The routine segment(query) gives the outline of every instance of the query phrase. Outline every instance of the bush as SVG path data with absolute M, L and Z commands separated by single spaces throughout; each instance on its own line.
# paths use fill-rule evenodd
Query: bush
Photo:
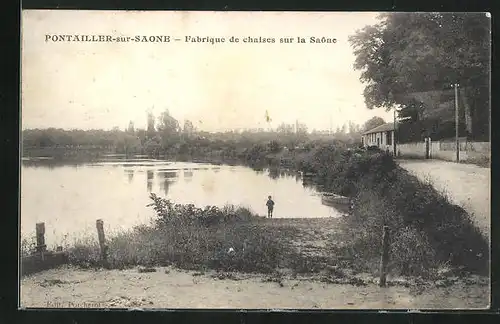
M 221 209 L 215 206 L 207 206 L 204 208 L 198 208 L 191 204 L 183 205 L 179 204 L 175 204 L 168 200 L 159 197 L 155 194 L 151 193 L 150 197 L 154 202 L 147 206 L 152 206 L 157 214 L 157 218 L 156 220 L 157 226 L 163 226 L 171 224 L 213 226 L 221 223 L 236 222 L 244 222 L 259 217 L 244 207 L 237 207 L 230 205 L 225 206 Z
M 252 227 L 234 223 L 226 226 L 209 227 L 193 224 L 188 225 L 172 224 L 167 227 L 151 229 L 147 232 L 138 232 L 128 233 L 113 239 L 110 245 L 110 253 L 108 260 L 113 268 L 122 268 L 138 265 L 151 266 L 160 266 L 173 265 L 186 269 L 204 269 L 235 270 L 249 272 L 271 272 L 278 266 L 281 248 L 271 239 L 251 229 Z M 234 249 L 235 253 L 228 253 L 230 247 Z
M 369 151 L 380 152 L 381 150 L 378 146 L 374 145 L 370 146 L 369 146 L 366 148 L 368 152 Z
M 257 272 L 266 273 L 272 272 L 283 263 L 288 256 L 293 255 L 292 251 L 264 227 L 258 225 L 259 218 L 246 208 L 233 206 L 197 208 L 192 205 L 178 205 L 152 194 L 152 205 L 158 215 L 153 226 L 140 226 L 111 238 L 108 247 L 108 262 L 110 267 L 121 269 L 138 265 L 147 266 L 159 266 L 174 265 L 180 268 L 201 270 L 206 269 L 213 269 L 229 271 Z M 99 267 L 99 247 L 96 242 L 78 242 L 70 251 L 70 263 L 84 267 Z M 230 247 L 234 252 L 229 253 Z

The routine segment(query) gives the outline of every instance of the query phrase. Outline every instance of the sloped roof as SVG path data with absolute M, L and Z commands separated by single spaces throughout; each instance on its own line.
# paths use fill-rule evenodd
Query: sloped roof
M 374 128 L 363 133 L 363 135 L 375 133 L 389 131 L 394 130 L 394 123 L 387 123 L 382 125 L 381 125 Z

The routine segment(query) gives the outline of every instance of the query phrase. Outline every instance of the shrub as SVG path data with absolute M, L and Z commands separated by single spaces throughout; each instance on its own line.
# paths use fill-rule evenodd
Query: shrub
M 151 193 L 150 197 L 154 202 L 148 205 L 153 207 L 157 215 L 156 223 L 159 227 L 171 224 L 188 225 L 198 224 L 196 225 L 211 226 L 221 223 L 236 222 L 241 222 L 248 221 L 254 218 L 258 218 L 259 217 L 246 208 L 242 207 L 237 207 L 230 205 L 225 206 L 221 209 L 215 206 L 207 206 L 204 208 L 198 208 L 191 204 L 181 205 L 183 204 L 174 204 L 169 200 L 158 197 L 155 193 Z
M 246 208 L 233 206 L 197 208 L 192 205 L 178 205 L 152 194 L 151 198 L 154 202 L 150 205 L 155 209 L 157 216 L 153 226 L 140 226 L 111 238 L 108 250 L 108 263 L 111 268 L 124 268 L 138 265 L 149 266 L 163 266 L 171 264 L 186 269 L 204 269 L 233 270 L 249 272 L 272 272 L 282 263 L 289 251 L 287 247 L 280 242 L 269 232 L 258 226 L 259 217 Z M 80 243 L 70 249 L 70 263 L 85 267 L 99 266 L 99 248 L 96 242 Z M 233 249 L 235 253 L 228 253 L 229 248 Z
M 290 250 L 268 232 L 251 222 L 233 221 L 211 226 L 196 222 L 184 223 L 173 221 L 152 227 L 148 226 L 141 226 L 111 238 L 109 243 L 108 262 L 110 267 L 120 269 L 141 265 L 146 266 L 162 266 L 173 265 L 181 268 L 194 270 L 213 269 L 229 271 L 257 272 L 266 273 L 272 272 L 283 263 Z M 99 248 L 97 243 L 91 244 L 80 244 L 70 249 L 70 262 L 78 266 L 89 267 L 99 266 Z M 253 215 L 244 215 L 249 212 L 245 209 L 239 209 L 243 218 L 248 217 L 253 219 Z M 227 253 L 231 247 L 235 253 Z

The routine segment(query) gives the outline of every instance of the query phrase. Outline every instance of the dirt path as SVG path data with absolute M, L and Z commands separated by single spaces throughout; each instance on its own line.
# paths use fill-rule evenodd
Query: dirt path
M 279 218 L 275 219 L 265 219 L 260 222 L 266 225 L 259 230 L 264 231 L 268 231 L 275 236 L 280 238 L 281 242 L 288 242 L 300 253 L 309 256 L 320 256 L 328 257 L 326 247 L 342 239 L 342 231 L 340 226 L 342 218 Z M 286 231 L 286 228 L 293 229 L 294 232 Z
M 324 309 L 416 309 L 420 308 L 433 309 L 444 309 L 485 308 L 489 303 L 489 287 L 486 283 L 456 284 L 446 288 L 428 288 L 420 292 L 400 286 L 381 288 L 374 284 L 359 286 L 344 284 L 331 284 L 311 280 L 285 279 L 279 282 L 269 282 L 261 275 L 237 275 L 231 279 L 218 279 L 213 277 L 214 273 L 199 273 L 168 268 L 156 268 L 157 272 L 139 273 L 137 269 L 123 270 L 80 270 L 72 268 L 61 268 L 51 270 L 22 279 L 21 284 L 21 307 L 79 308 L 215 308 L 286 309 L 290 308 L 311 309 L 317 308 Z
M 444 191 L 455 204 L 459 205 L 472 214 L 478 227 L 489 237 L 490 233 L 491 214 L 490 211 L 490 195 L 491 173 L 490 168 L 485 168 L 469 164 L 462 164 L 437 160 L 399 160 L 400 166 L 404 168 L 422 180 L 431 180 L 437 190 Z

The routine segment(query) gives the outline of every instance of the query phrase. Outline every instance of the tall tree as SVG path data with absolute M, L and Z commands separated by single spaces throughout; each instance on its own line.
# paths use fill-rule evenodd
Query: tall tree
M 183 131 L 185 135 L 190 136 L 194 133 L 195 129 L 193 123 L 189 120 L 185 120 L 184 123 Z
M 281 123 L 277 128 L 277 132 L 283 134 L 292 134 L 294 130 L 294 126 L 289 124 L 283 123 Z
M 380 107 L 391 109 L 396 105 L 400 105 L 403 114 L 417 116 L 421 119 L 432 118 L 442 120 L 453 114 L 452 104 L 449 109 L 441 109 L 442 99 L 439 95 L 435 96 L 434 92 L 445 94 L 452 92 L 452 84 L 459 83 L 464 108 L 472 119 L 471 129 L 476 138 L 489 134 L 489 112 L 490 34 L 491 20 L 485 13 L 385 13 L 379 16 L 380 23 L 366 27 L 349 38 L 356 57 L 354 68 L 362 71 L 361 81 L 366 84 L 364 91 L 365 102 L 369 109 Z
M 296 125 L 296 133 L 300 135 L 306 135 L 308 131 L 308 128 L 306 124 L 298 122 Z
M 157 133 L 156 131 L 155 124 L 155 118 L 152 112 L 150 110 L 147 114 L 147 132 L 146 130 L 147 138 L 150 139 L 151 139 L 155 137 Z
M 170 115 L 168 108 L 161 115 L 159 119 L 158 131 L 162 139 L 163 148 L 167 148 L 176 142 L 178 142 L 179 138 L 180 130 L 179 123 L 174 117 Z
M 359 131 L 359 125 L 358 125 L 355 123 L 351 121 L 349 121 L 348 124 L 348 130 L 350 134 L 357 134 Z
M 127 133 L 131 134 L 135 134 L 135 129 L 134 122 L 132 121 L 130 121 L 127 129 Z

